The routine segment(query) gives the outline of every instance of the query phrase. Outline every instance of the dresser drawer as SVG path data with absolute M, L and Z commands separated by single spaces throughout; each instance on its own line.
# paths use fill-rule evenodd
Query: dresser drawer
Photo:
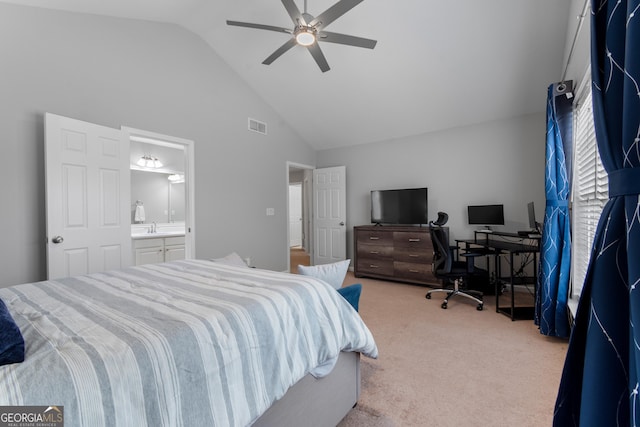
M 383 246 L 388 246 L 392 247 L 394 243 L 393 240 L 393 233 L 388 232 L 384 231 L 368 230 L 363 230 L 357 232 L 356 236 L 357 244 L 373 244 Z
M 393 257 L 395 261 L 399 261 L 404 262 L 422 264 L 431 264 L 433 259 L 433 254 L 432 250 L 425 248 L 418 248 L 420 249 L 401 247 L 395 247 L 393 253 Z
M 372 260 L 387 259 L 392 259 L 394 252 L 394 248 L 391 246 L 386 246 L 367 244 L 359 244 L 357 251 L 357 257 L 359 258 Z
M 432 244 L 430 238 L 430 234 L 427 232 L 399 231 L 401 232 L 394 232 L 393 235 L 394 243 L 393 243 L 395 247 L 414 248 L 418 248 L 427 249 L 432 248 Z
M 387 275 L 392 276 L 394 273 L 394 263 L 392 259 L 384 260 L 375 260 L 358 258 L 357 265 L 356 267 L 359 273 L 366 273 L 380 275 Z
M 437 282 L 432 273 L 432 264 L 421 264 L 395 261 L 394 264 L 394 277 L 414 281 L 428 281 L 433 280 Z

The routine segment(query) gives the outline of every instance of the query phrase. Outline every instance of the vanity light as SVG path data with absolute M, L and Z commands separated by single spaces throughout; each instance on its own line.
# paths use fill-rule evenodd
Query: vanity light
M 146 155 L 144 155 L 137 161 L 137 165 L 142 167 L 153 168 L 161 168 L 163 165 L 157 158 Z
M 172 182 L 173 183 L 183 183 L 184 181 L 184 175 L 178 174 L 173 174 L 168 176 L 168 180 Z

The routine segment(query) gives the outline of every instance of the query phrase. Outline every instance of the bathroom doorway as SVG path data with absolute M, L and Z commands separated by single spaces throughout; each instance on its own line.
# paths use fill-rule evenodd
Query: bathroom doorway
M 172 230 L 183 226 L 185 241 L 185 258 L 190 259 L 195 257 L 194 190 L 194 141 L 127 127 L 121 129 L 127 133 L 130 141 L 131 187 L 131 219 L 132 229 L 138 225 L 153 224 L 161 224 L 166 228 Z M 160 166 L 144 165 L 141 160 L 145 158 L 160 162 Z M 136 217 L 136 207 L 141 204 L 144 206 L 144 218 Z

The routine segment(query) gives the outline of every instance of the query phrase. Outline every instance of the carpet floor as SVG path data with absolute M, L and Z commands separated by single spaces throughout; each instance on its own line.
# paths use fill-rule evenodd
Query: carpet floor
M 356 278 L 349 271 L 344 284 L 362 283 L 363 287 L 360 303 L 360 313 L 376 340 L 379 350 L 379 358 L 375 360 L 363 357 L 361 361 L 362 390 L 358 405 L 340 422 L 339 427 L 376 426 L 500 426 L 537 427 L 551 425 L 556 395 L 569 341 L 542 336 L 532 320 L 513 320 L 495 311 L 495 297 L 486 296 L 484 311 L 477 311 L 475 302 L 459 297 L 451 299 L 446 310 L 440 308 L 444 294 L 434 294 L 431 300 L 424 299 L 429 288 L 379 280 Z

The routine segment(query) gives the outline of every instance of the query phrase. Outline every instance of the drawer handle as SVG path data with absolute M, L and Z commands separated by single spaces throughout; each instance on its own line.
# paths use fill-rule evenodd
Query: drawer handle
M 370 240 L 379 240 L 379 237 L 371 237 L 373 236 L 369 237 Z
M 417 258 L 420 256 L 417 254 L 409 254 L 409 257 Z
M 379 254 L 379 251 L 370 251 L 370 254 Z
M 410 269 L 409 272 L 414 273 L 418 273 L 421 271 L 417 270 Z
M 411 238 L 410 237 L 409 242 L 420 242 L 420 239 L 418 238 Z
M 369 267 L 372 268 L 380 268 L 378 265 L 370 264 Z

